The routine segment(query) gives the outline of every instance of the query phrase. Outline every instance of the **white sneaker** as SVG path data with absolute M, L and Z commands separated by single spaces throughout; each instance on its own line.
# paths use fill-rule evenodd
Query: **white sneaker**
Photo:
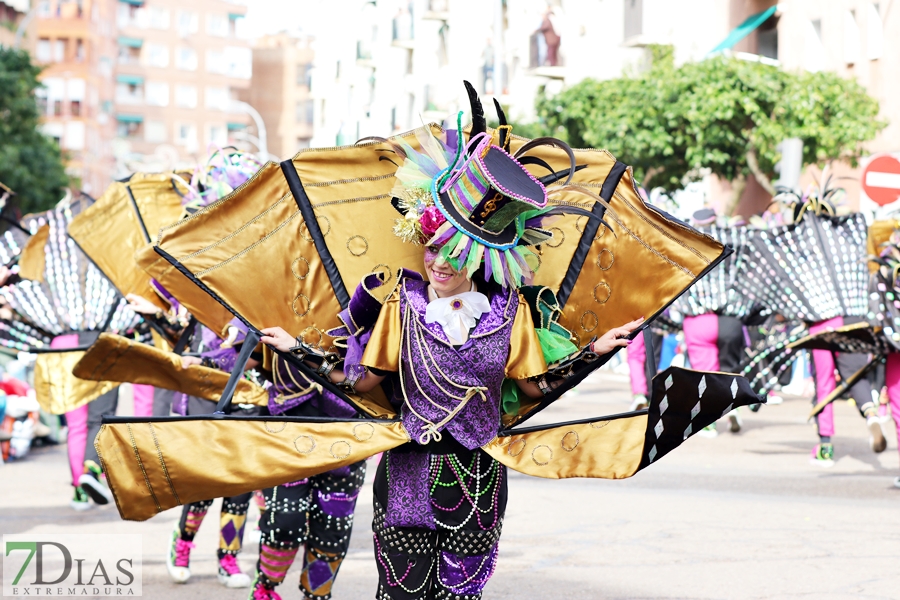
M 730 411 L 728 417 L 730 424 L 730 431 L 733 433 L 737 433 L 741 431 L 742 424 L 742 420 L 738 413 L 737 409 Z
M 631 412 L 644 409 L 648 407 L 648 399 L 643 395 L 638 394 L 634 396 L 633 400 L 629 408 L 629 412 Z
M 896 477 L 893 482 L 894 487 L 896 488 L 900 488 L 900 477 Z
M 241 571 L 235 556 L 230 554 L 227 554 L 218 560 L 218 582 L 228 588 L 245 588 L 250 587 L 251 583 L 250 577 Z
M 708 438 L 714 438 L 718 436 L 718 434 L 715 423 L 700 430 L 697 434 L 698 436 Z
M 887 442 L 882 429 L 880 417 L 872 416 L 866 419 L 866 423 L 870 433 L 870 446 L 874 453 L 878 453 L 883 452 L 887 446 Z
M 166 563 L 167 570 L 172 580 L 176 583 L 185 583 L 190 579 L 191 575 L 189 566 L 190 552 L 195 546 L 192 542 L 185 541 L 180 538 L 179 532 L 177 529 L 173 532 Z
M 769 406 L 774 405 L 779 405 L 783 403 L 783 398 L 780 396 L 771 394 L 767 396 L 767 400 L 766 404 Z
M 89 510 L 92 506 L 92 505 L 88 497 L 80 487 L 76 487 L 73 498 L 70 502 L 70 507 L 74 510 L 78 512 Z

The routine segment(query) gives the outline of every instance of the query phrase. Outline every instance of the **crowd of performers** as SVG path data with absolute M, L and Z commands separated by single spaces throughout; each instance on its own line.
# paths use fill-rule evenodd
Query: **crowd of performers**
M 834 462 L 832 400 L 847 391 L 866 420 L 876 453 L 887 447 L 871 378 L 884 371 L 894 419 L 900 424 L 900 327 L 894 281 L 900 250 L 890 234 L 879 240 L 869 274 L 865 223 L 860 215 L 837 215 L 827 192 L 782 203 L 751 223 L 724 221 L 708 210 L 692 216 L 696 231 L 641 202 L 624 166 L 604 154 L 573 151 L 556 139 L 529 143 L 512 137 L 507 126 L 487 132 L 480 103 L 471 91 L 473 125 L 470 131 L 424 128 L 405 138 L 377 140 L 344 152 L 384 152 L 369 162 L 387 175 L 352 172 L 354 161 L 330 160 L 337 173 L 326 185 L 297 175 L 298 158 L 271 170 L 238 151 L 221 151 L 193 174 L 134 175 L 96 201 L 70 198 L 52 211 L 24 218 L 3 237 L 2 294 L 15 314 L 0 326 L 5 347 L 38 353 L 34 388 L 47 411 L 65 415 L 75 510 L 115 501 L 124 518 L 145 519 L 171 506 L 183 505 L 169 544 L 167 567 L 173 582 L 187 583 L 195 537 L 216 498 L 204 496 L 204 479 L 222 482 L 217 556 L 219 582 L 230 588 L 250 588 L 251 600 L 273 600 L 295 560 L 302 564 L 299 587 L 305 598 L 327 599 L 349 546 L 355 507 L 366 473 L 366 452 L 354 454 L 350 447 L 394 431 L 374 474 L 374 541 L 379 600 L 437 598 L 478 599 L 495 569 L 509 490 L 507 468 L 545 477 L 627 477 L 644 468 L 697 432 L 714 432 L 716 419 L 725 418 L 739 432 L 741 405 L 759 409 L 805 347 L 812 349 L 816 385 L 817 465 Z M 290 313 L 275 309 L 260 318 L 241 311 L 242 301 L 266 305 L 267 290 L 249 281 L 228 280 L 216 287 L 203 278 L 265 242 L 293 219 L 264 230 L 241 253 L 227 254 L 229 242 L 273 214 L 285 197 L 297 202 L 304 224 L 291 235 L 317 254 L 282 259 L 286 275 L 330 291 L 315 315 L 333 326 L 311 341 L 304 328 L 316 291 L 291 292 Z M 311 210 L 312 190 L 349 183 L 369 185 L 329 200 L 363 212 L 353 201 L 384 198 L 391 231 L 348 237 L 349 255 L 360 256 L 379 243 L 400 258 L 396 278 L 367 274 L 352 294 L 343 289 L 341 270 L 349 270 L 323 238 L 343 226 Z M 629 412 L 555 427 L 515 428 L 627 346 L 634 401 Z M 667 296 L 619 302 L 607 280 L 588 280 L 610 270 L 619 245 L 632 240 L 658 257 L 675 238 L 695 256 L 667 262 L 690 276 Z M 235 440 L 215 437 L 217 424 L 246 427 L 245 449 L 290 427 L 289 447 L 303 467 L 264 462 L 248 472 L 249 450 L 217 464 L 216 447 Z M 165 257 L 167 237 L 148 232 L 178 222 L 172 238 L 191 242 L 167 265 L 168 280 L 136 258 L 122 260 L 120 247 L 139 254 L 143 245 Z M 192 480 L 172 467 L 193 460 L 170 449 L 169 430 L 181 426 L 212 427 L 189 442 L 208 448 Z M 259 555 L 253 574 L 245 574 L 237 563 L 252 502 L 259 505 Z M 660 369 L 662 338 L 681 328 L 690 370 Z M 134 417 L 127 423 L 114 420 L 120 382 L 133 383 Z M 135 440 L 147 424 L 167 487 L 154 480 L 154 463 Z M 193 240 L 192 221 L 221 218 L 223 237 Z M 242 226 L 228 220 L 232 209 L 255 201 L 263 208 Z M 628 223 L 631 217 L 654 222 L 663 235 L 655 240 Z M 287 182 L 283 199 L 253 189 L 280 177 Z M 571 223 L 567 261 L 552 260 L 565 225 Z M 661 289 L 676 278 L 656 265 L 645 277 Z M 190 259 L 222 250 L 214 266 L 191 266 Z M 85 231 L 121 237 L 104 243 L 93 246 Z M 119 450 L 137 460 L 138 469 L 109 458 Z M 224 328 L 212 324 L 224 305 L 229 309 Z M 131 441 L 110 441 L 121 424 Z M 610 439 L 617 451 L 590 455 Z M 269 475 L 278 467 L 303 477 Z M 126 356 L 140 357 L 128 374 Z

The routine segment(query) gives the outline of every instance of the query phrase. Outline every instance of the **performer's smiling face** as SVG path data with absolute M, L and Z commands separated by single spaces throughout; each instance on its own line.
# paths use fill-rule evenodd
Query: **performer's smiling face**
M 424 262 L 426 274 L 433 289 L 439 297 L 449 297 L 469 290 L 471 285 L 465 274 L 455 271 L 452 266 L 439 257 L 440 247 L 431 245 L 425 248 Z

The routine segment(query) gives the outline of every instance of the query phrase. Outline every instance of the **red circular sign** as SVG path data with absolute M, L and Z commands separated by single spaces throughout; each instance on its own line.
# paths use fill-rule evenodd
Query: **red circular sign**
M 890 155 L 879 155 L 869 162 L 862 174 L 862 189 L 871 200 L 882 206 L 892 203 L 900 199 L 900 161 Z

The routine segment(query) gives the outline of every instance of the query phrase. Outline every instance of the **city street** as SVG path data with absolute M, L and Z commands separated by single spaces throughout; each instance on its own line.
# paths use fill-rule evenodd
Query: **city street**
M 845 401 L 836 406 L 836 466 L 825 470 L 808 465 L 808 453 L 815 439 L 812 426 L 806 423 L 807 401 L 788 397 L 783 405 L 762 408 L 758 414 L 744 410 L 744 430 L 737 436 L 728 432 L 726 420 L 719 423 L 720 434 L 716 439 L 694 438 L 650 469 L 626 481 L 544 480 L 511 473 L 510 497 L 498 568 L 485 593 L 486 599 L 557 598 L 896 598 L 900 490 L 892 488 L 892 478 L 899 473 L 894 426 L 887 427 L 888 451 L 876 456 L 869 450 L 864 422 Z M 145 523 L 122 522 L 112 506 L 77 514 L 70 509 L 64 446 L 38 450 L 26 459 L 0 468 L 0 533 L 138 533 L 144 536 L 144 596 L 152 598 L 246 598 L 247 590 L 225 590 L 216 581 L 214 556 L 218 505 L 208 514 L 192 556 L 192 580 L 183 586 L 170 583 L 164 567 L 166 544 L 180 511 L 171 510 Z M 334 589 L 336 599 L 372 598 L 377 584 L 371 537 L 371 487 L 367 484 L 360 497 L 352 546 Z M 544 418 L 565 419 L 618 412 L 628 404 L 627 378 L 604 371 Z M 299 598 L 297 563 L 279 590 L 284 598 Z M 257 543 L 249 539 L 239 561 L 249 573 L 257 554 Z M 255 522 L 256 508 L 251 508 L 250 523 Z

